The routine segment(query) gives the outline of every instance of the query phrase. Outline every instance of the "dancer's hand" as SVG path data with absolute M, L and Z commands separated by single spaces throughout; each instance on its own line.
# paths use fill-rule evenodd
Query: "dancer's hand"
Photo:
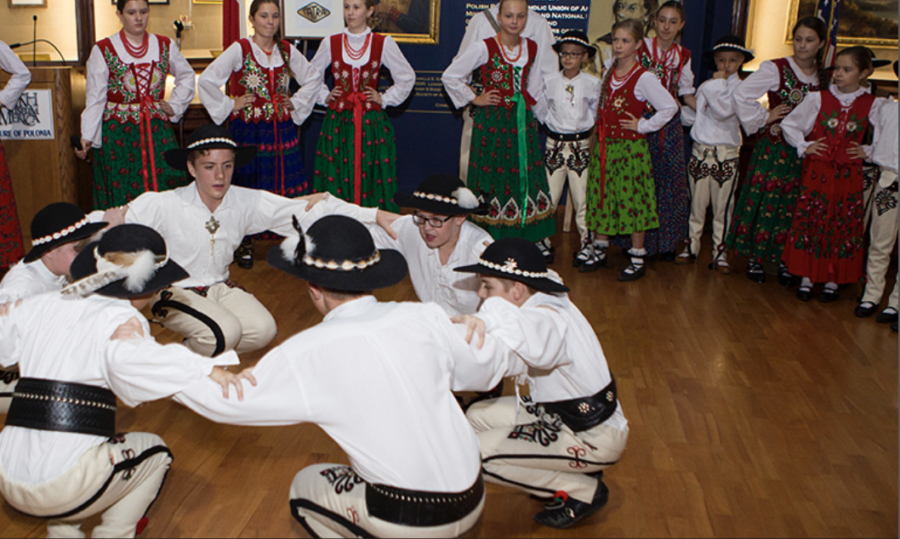
M 624 129 L 631 130 L 637 132 L 639 119 L 634 116 L 628 112 L 624 113 L 630 118 L 626 120 L 620 120 L 620 126 Z
M 226 370 L 218 366 L 214 366 L 209 376 L 212 380 L 221 386 L 223 391 L 223 397 L 228 399 L 229 395 L 229 386 L 234 386 L 238 401 L 243 401 L 243 392 L 242 377 Z
M 113 207 L 106 210 L 103 215 L 102 220 L 108 223 L 108 228 L 124 224 L 126 215 L 129 207 L 126 204 L 125 206 Z
M 16 303 L 10 302 L 0 304 L 0 316 L 6 316 L 14 306 L 17 307 L 21 304 L 22 300 L 20 298 Z
M 847 150 L 847 154 L 854 159 L 868 159 L 868 156 L 864 149 L 860 144 L 856 142 L 852 142 Z
M 472 104 L 480 107 L 493 106 L 499 105 L 501 99 L 499 90 L 489 90 L 491 91 L 484 92 L 471 101 Z
M 392 239 L 397 240 L 397 233 L 393 230 L 392 225 L 400 216 L 397 214 L 378 209 L 376 216 L 376 224 L 382 228 Z
M 371 88 L 367 88 L 364 92 L 367 98 L 367 101 L 381 106 L 383 103 L 381 94 L 376 90 Z
M 82 150 L 74 149 L 75 154 L 78 158 L 82 160 L 86 160 L 88 152 L 92 146 L 92 142 L 83 138 L 81 141 Z
M 809 156 L 815 155 L 816 156 L 822 156 L 828 149 L 828 145 L 824 142 L 825 138 L 823 137 L 815 141 L 806 148 L 804 155 Z
M 279 96 L 280 101 L 282 107 L 289 111 L 293 112 L 295 109 L 295 107 L 289 96 Z
M 251 94 L 246 94 L 234 98 L 233 112 L 239 112 L 251 104 L 255 98 L 255 96 Z
M 305 211 L 309 211 L 318 203 L 330 194 L 326 192 L 322 192 L 303 196 L 299 198 L 307 202 L 307 207 L 306 205 Z
M 467 329 L 465 338 L 467 343 L 471 343 L 474 336 L 476 333 L 478 335 L 477 348 L 480 349 L 483 347 L 485 336 L 485 324 L 483 320 L 473 315 L 465 315 L 459 316 L 451 317 L 451 322 L 455 324 L 465 324 Z
M 791 110 L 789 106 L 785 104 L 781 104 L 774 108 L 769 110 L 769 114 L 767 119 L 766 124 L 770 124 L 785 117 Z
M 174 116 L 175 112 L 170 103 L 164 100 L 163 100 L 161 101 L 160 102 L 160 108 L 165 112 L 167 116 Z
M 339 87 L 335 87 L 329 94 L 326 100 L 326 104 L 328 104 L 334 100 L 340 98 L 343 94 L 343 90 Z
M 111 340 L 116 341 L 124 341 L 138 339 L 144 337 L 144 334 L 142 325 L 137 317 L 131 317 L 128 321 L 118 326 L 111 337 Z

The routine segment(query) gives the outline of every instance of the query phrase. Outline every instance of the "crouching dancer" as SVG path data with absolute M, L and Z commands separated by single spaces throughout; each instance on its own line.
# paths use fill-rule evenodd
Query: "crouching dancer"
M 92 537 L 135 537 L 147 523 L 145 514 L 157 496 L 173 458 L 161 438 L 151 433 L 115 433 L 116 396 L 129 406 L 172 395 L 199 378 L 214 377 L 224 383 L 235 376 L 213 366 L 238 363 L 233 351 L 212 360 L 197 355 L 180 345 L 161 346 L 149 337 L 120 342 L 109 340 L 120 325 L 131 326 L 149 336 L 149 326 L 138 310 L 147 304 L 153 293 L 187 277 L 187 273 L 168 257 L 164 240 L 154 230 L 138 225 L 124 225 L 110 230 L 100 241 L 88 245 L 71 264 L 73 283 L 61 292 L 51 292 L 0 307 L 0 365 L 18 362 L 21 374 L 0 438 L 0 493 L 12 507 L 24 513 L 48 520 L 48 537 L 84 537 L 80 522 L 93 515 L 102 514 L 102 523 L 93 529 Z
M 306 281 L 313 304 L 325 317 L 321 323 L 296 335 L 269 352 L 252 371 L 257 387 L 247 387 L 243 402 L 225 400 L 215 386 L 200 380 L 176 399 L 211 420 L 242 425 L 286 425 L 309 421 L 320 426 L 347 454 L 351 465 L 317 464 L 299 471 L 291 485 L 290 504 L 293 516 L 314 536 L 450 537 L 464 533 L 474 525 L 483 509 L 484 491 L 477 438 L 450 390 L 484 390 L 495 386 L 506 370 L 507 355 L 492 348 L 492 340 L 479 350 L 464 341 L 464 327 L 451 324 L 445 312 L 435 304 L 378 302 L 371 291 L 396 284 L 406 276 L 407 266 L 399 252 L 377 248 L 363 224 L 345 216 L 326 216 L 310 226 L 308 233 L 288 240 L 268 253 L 269 264 Z
M 478 435 L 482 454 L 484 474 L 488 481 L 521 489 L 534 495 L 553 499 L 535 518 L 538 523 L 555 528 L 567 528 L 598 510 L 607 503 L 608 489 L 602 480 L 603 470 L 617 461 L 625 448 L 628 435 L 627 423 L 617 399 L 616 387 L 599 342 L 590 324 L 565 294 L 569 289 L 555 279 L 534 243 L 516 238 L 502 238 L 488 247 L 477 264 L 456 269 L 481 275 L 481 295 L 484 301 L 477 315 L 484 322 L 486 333 L 512 349 L 521 361 L 519 368 L 512 367 L 509 374 L 518 372 L 528 378 L 531 397 L 518 404 L 516 397 L 502 397 L 477 403 L 468 409 L 467 416 Z

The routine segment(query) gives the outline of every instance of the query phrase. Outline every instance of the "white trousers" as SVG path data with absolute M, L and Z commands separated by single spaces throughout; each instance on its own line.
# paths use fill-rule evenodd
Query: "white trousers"
M 460 144 L 459 171 L 459 176 L 464 183 L 467 183 L 467 177 L 471 146 L 472 133 L 474 121 L 474 105 L 468 105 L 462 110 L 463 120 L 463 126 Z
M 735 201 L 735 189 L 739 166 L 739 148 L 725 145 L 712 146 L 694 142 L 688 166 L 691 195 L 691 213 L 689 221 L 689 236 L 691 253 L 696 255 L 700 252 L 701 240 L 708 207 L 712 204 L 713 221 L 712 226 L 713 258 L 720 254 L 720 259 L 724 259 L 725 254 L 724 245 L 726 224 L 730 223 Z
M 551 497 L 557 491 L 565 491 L 569 496 L 585 503 L 591 503 L 599 481 L 587 474 L 603 470 L 618 461 L 627 444 L 628 430 L 619 430 L 603 423 L 586 431 L 575 433 L 554 414 L 545 414 L 542 407 L 525 400 L 516 411 L 517 399 L 511 396 L 479 402 L 468 408 L 467 417 L 478 435 L 481 448 L 484 475 L 487 481 L 520 489 L 540 497 Z
M 877 185 L 872 203 L 872 221 L 870 229 L 870 242 L 866 272 L 867 281 L 862 301 L 867 301 L 878 305 L 882 298 L 885 286 L 886 276 L 891 260 L 891 255 L 898 238 L 898 190 L 897 174 L 883 169 L 882 175 L 889 175 L 893 176 L 893 181 L 887 189 Z M 898 309 L 898 287 L 896 282 L 889 298 L 888 306 Z
M 82 521 L 91 516 L 102 513 L 102 521 L 91 533 L 92 537 L 135 537 L 137 526 L 159 494 L 172 460 L 171 454 L 161 438 L 155 434 L 135 432 L 123 434 L 91 449 L 82 456 L 73 467 L 60 477 L 39 485 L 29 485 L 10 478 L 0 468 L 0 492 L 11 506 L 27 514 L 48 520 L 48 537 L 86 537 L 80 528 Z
M 588 167 L 590 163 L 590 148 L 591 138 L 575 141 L 561 142 L 548 137 L 546 141 L 545 164 L 554 211 L 557 207 L 562 195 L 564 184 L 568 181 L 572 200 L 576 226 L 579 233 L 582 245 L 586 243 L 588 236 L 588 230 L 585 223 L 586 209 L 586 188 L 588 172 Z
M 239 353 L 251 352 L 267 345 L 277 333 L 275 320 L 266 308 L 252 295 L 231 283 L 217 283 L 203 290 L 205 296 L 191 289 L 172 287 L 156 294 L 151 303 L 153 313 L 164 326 L 186 337 L 184 345 L 196 353 L 210 357 L 232 349 Z
M 425 538 L 456 537 L 472 528 L 482 513 L 484 497 L 474 511 L 458 521 L 434 527 L 417 527 L 400 525 L 382 520 L 369 515 L 365 494 L 367 485 L 349 466 L 334 464 L 316 464 L 303 469 L 294 477 L 290 492 L 290 503 L 293 516 L 309 531 L 319 537 L 359 537 L 367 535 L 378 537 L 421 537 Z

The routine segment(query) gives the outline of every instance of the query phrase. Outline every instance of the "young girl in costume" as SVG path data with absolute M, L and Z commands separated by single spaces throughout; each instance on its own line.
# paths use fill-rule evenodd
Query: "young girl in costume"
M 826 283 L 818 299 L 824 302 L 836 301 L 838 284 L 857 282 L 864 274 L 864 237 L 863 160 L 870 158 L 861 144 L 866 129 L 878 118 L 878 110 L 884 100 L 878 100 L 860 84 L 873 72 L 871 54 L 862 47 L 851 47 L 840 52 L 836 57 L 832 83 L 827 90 L 811 93 L 782 123 L 784 137 L 804 159 L 801 186 L 783 256 L 789 272 L 803 278 L 796 295 L 803 301 L 810 301 L 813 283 Z
M 317 145 L 313 189 L 318 192 L 327 191 L 341 198 L 365 207 L 377 207 L 394 211 L 400 210 L 391 200 L 397 188 L 395 139 L 393 128 L 382 107 L 402 105 L 415 85 L 415 73 L 392 38 L 372 32 L 366 21 L 374 13 L 375 0 L 345 0 L 343 4 L 346 27 L 343 32 L 322 41 L 312 63 L 322 80 L 329 66 L 336 82 L 330 94 L 324 86 L 319 95 L 320 103 L 326 104 L 328 108 Z M 390 70 L 394 84 L 382 93 L 377 90 L 381 66 Z
M 750 177 L 744 183 L 734 210 L 734 218 L 726 240 L 726 248 L 734 249 L 735 255 L 749 257 L 747 269 L 747 277 L 759 283 L 765 282 L 763 263 L 780 264 L 798 193 L 801 170 L 801 161 L 796 152 L 784 139 L 781 128 L 781 119 L 802 102 L 808 92 L 827 87 L 827 77 L 822 67 L 821 52 L 826 42 L 826 27 L 823 21 L 815 17 L 806 17 L 797 22 L 793 30 L 793 56 L 762 62 L 759 69 L 742 82 L 734 92 L 735 112 L 747 134 L 760 133 L 749 164 Z M 794 279 L 782 262 L 779 267 L 779 282 L 786 286 L 791 285 Z M 768 92 L 768 109 L 761 106 L 756 100 Z
M 627 251 L 631 262 L 618 276 L 619 281 L 632 281 L 641 278 L 646 270 L 643 259 L 648 255 L 644 245 L 646 231 L 658 227 L 659 223 L 647 134 L 657 131 L 669 122 L 678 111 L 678 104 L 654 75 L 639 64 L 636 55 L 643 38 L 643 29 L 638 20 L 628 19 L 613 25 L 613 52 L 616 59 L 606 72 L 602 85 L 598 123 L 598 143 L 591 160 L 587 192 L 587 225 L 595 234 L 593 257 L 581 267 L 582 272 L 605 265 L 610 236 L 628 234 L 633 247 Z M 648 103 L 657 111 L 650 119 L 640 118 Z
M 94 209 L 103 209 L 123 205 L 144 192 L 170 189 L 186 183 L 181 173 L 170 168 L 164 162 L 163 153 L 178 146 L 171 123 L 178 122 L 194 96 L 195 73 L 193 69 L 169 38 L 148 33 L 149 7 L 147 0 L 117 0 L 117 15 L 123 26 L 120 32 L 98 42 L 93 48 L 87 63 L 86 105 L 81 117 L 81 149 L 76 149 L 76 156 L 86 160 L 88 150 L 94 147 Z M 164 100 L 166 74 L 170 72 L 175 78 L 175 86 L 169 101 Z
M 660 252 L 666 260 L 674 260 L 676 250 L 680 249 L 688 234 L 688 220 L 690 212 L 690 199 L 685 162 L 685 144 L 680 110 L 659 130 L 647 135 L 652 166 L 660 228 L 648 231 L 644 246 L 650 256 Z M 644 37 L 638 52 L 638 62 L 657 77 L 663 86 L 677 102 L 679 95 L 690 108 L 695 108 L 693 74 L 690 68 L 690 50 L 675 42 L 685 24 L 684 10 L 680 2 L 669 1 L 662 4 L 656 12 L 654 19 L 657 36 L 652 38 Z M 628 247 L 626 240 L 621 246 Z
M 24 256 L 23 240 L 8 166 L 3 145 L 0 142 L 0 269 L 12 266 L 16 262 Z M 0 112 L 13 110 L 20 96 L 31 81 L 31 72 L 6 44 L 0 41 L 0 69 L 12 75 L 7 84 L 0 92 Z
M 279 1 L 275 0 L 254 0 L 250 6 L 250 21 L 255 29 L 253 37 L 237 40 L 201 74 L 197 83 L 201 101 L 215 123 L 220 124 L 229 118 L 229 129 L 235 141 L 242 146 L 257 146 L 257 157 L 251 163 L 235 171 L 232 183 L 237 186 L 261 189 L 290 198 L 306 194 L 307 187 L 297 126 L 301 125 L 311 112 L 321 87 L 321 81 L 316 71 L 299 51 L 281 38 Z M 238 266 L 252 267 L 252 242 L 247 237 L 238 250 Z M 292 77 L 301 87 L 292 97 L 289 93 L 289 84 Z M 231 98 L 219 90 L 227 82 Z
M 537 59 L 537 45 L 533 40 L 521 37 L 528 15 L 528 0 L 500 0 L 498 21 L 500 29 L 497 35 L 474 43 L 455 59 L 442 76 L 442 81 L 455 106 L 461 108 L 470 102 L 476 106 L 467 180 L 470 188 L 484 197 L 490 208 L 487 215 L 471 217 L 496 239 L 510 236 L 523 237 L 533 242 L 540 242 L 544 256 L 550 257 L 549 249 L 540 241 L 555 234 L 555 219 L 532 107 L 536 104 L 534 97 L 540 95 L 543 82 L 539 76 L 530 76 Z M 475 68 L 480 68 L 484 92 L 478 96 L 464 81 Z

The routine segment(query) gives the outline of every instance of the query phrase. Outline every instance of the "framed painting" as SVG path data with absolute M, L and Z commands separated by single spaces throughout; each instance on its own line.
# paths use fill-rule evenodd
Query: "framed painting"
M 838 47 L 861 45 L 877 48 L 898 48 L 898 0 L 841 0 L 838 22 Z M 791 30 L 800 18 L 815 15 L 818 2 L 814 0 L 791 0 L 785 33 L 785 43 L 792 44 Z
M 8 5 L 10 8 L 17 7 L 46 7 L 46 0 L 8 0 Z
M 432 44 L 438 44 L 439 30 L 440 6 L 441 0 L 376 0 L 375 11 L 370 23 L 375 32 L 391 35 L 393 39 L 399 43 Z

